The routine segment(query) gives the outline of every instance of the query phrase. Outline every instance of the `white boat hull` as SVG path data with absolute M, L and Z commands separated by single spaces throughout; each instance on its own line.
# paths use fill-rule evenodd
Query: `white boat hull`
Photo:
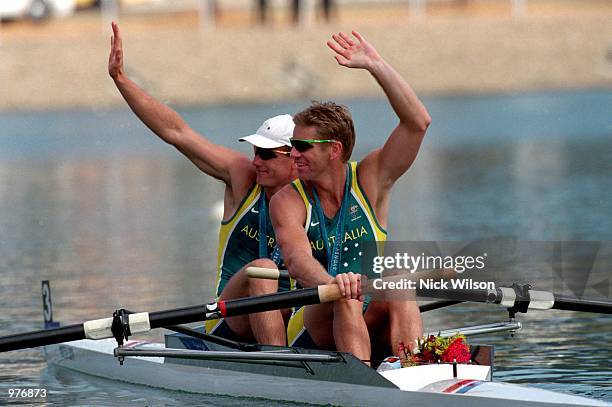
M 333 381 L 274 375 L 206 367 L 197 364 L 164 362 L 164 358 L 154 357 L 127 357 L 122 367 L 112 353 L 117 343 L 112 339 L 97 341 L 82 340 L 46 347 L 45 352 L 49 364 L 104 378 L 160 388 L 196 393 L 261 398 L 307 403 L 355 406 L 368 406 L 382 404 L 386 406 L 416 406 L 489 407 L 515 405 L 534 407 L 545 407 L 576 405 L 602 406 L 610 405 L 600 401 L 544 390 L 482 380 L 488 374 L 484 370 L 474 369 L 469 373 L 470 366 L 459 365 L 458 378 L 453 378 L 451 366 L 431 366 L 432 369 L 406 368 L 380 373 L 388 380 L 381 380 L 375 385 L 356 384 Z M 164 349 L 164 344 L 130 341 L 131 346 L 137 349 Z M 430 374 L 435 376 L 422 380 Z M 451 369 L 442 373 L 443 368 Z

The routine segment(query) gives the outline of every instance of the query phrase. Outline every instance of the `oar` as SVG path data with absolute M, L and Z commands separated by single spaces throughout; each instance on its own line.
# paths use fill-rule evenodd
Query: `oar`
M 286 279 L 291 278 L 287 270 L 282 270 L 270 268 L 256 267 L 252 266 L 246 268 L 246 273 L 249 278 L 254 278 L 274 280 L 278 280 L 282 278 Z
M 256 267 L 252 266 L 246 268 L 246 273 L 249 278 L 254 278 L 276 280 L 283 278 L 291 278 L 287 270 L 282 270 L 269 268 Z M 420 312 L 426 312 L 450 306 L 464 302 L 460 300 L 442 300 L 419 305 Z M 439 272 L 436 274 L 426 274 L 426 271 L 424 275 L 428 277 L 440 278 L 441 276 L 440 271 L 444 272 L 449 270 L 430 270 L 430 272 Z M 374 291 L 371 281 L 362 288 L 364 293 L 370 293 Z M 403 276 L 404 275 L 389 276 L 384 278 L 385 281 L 393 281 Z
M 175 325 L 267 311 L 328 302 L 341 298 L 340 290 L 336 284 L 317 286 L 316 287 L 258 296 L 214 302 L 207 304 L 150 313 L 146 312 L 132 314 L 128 314 L 123 310 L 116 312 L 113 318 L 99 319 L 55 329 L 38 331 L 0 337 L 0 352 L 36 347 L 83 339 L 101 339 L 114 337 L 123 339 L 124 333 L 131 334 L 146 332 L 152 329 Z
M 381 279 L 386 282 L 408 280 L 415 282 L 416 290 L 405 289 L 406 292 L 416 292 L 416 296 L 423 298 L 434 298 L 444 300 L 420 306 L 422 312 L 464 302 L 472 302 L 498 304 L 509 308 L 511 313 L 520 312 L 524 313 L 531 309 L 545 310 L 552 309 L 608 314 L 612 314 L 612 302 L 603 299 L 577 298 L 561 295 L 546 291 L 534 290 L 531 286 L 514 284 L 510 287 L 498 287 L 494 289 L 429 289 L 419 288 L 419 280 L 425 280 L 422 276 L 428 276 L 433 272 L 442 272 L 446 270 L 430 270 L 408 275 L 398 274 Z M 283 276 L 288 271 L 255 267 L 250 267 L 246 269 L 249 277 L 275 279 Z M 374 280 L 368 280 L 367 287 L 362 288 L 364 292 L 373 292 Z
M 417 296 L 449 300 L 498 304 L 509 308 L 511 313 L 519 312 L 526 313 L 529 309 L 544 310 L 553 309 L 608 314 L 612 314 L 612 302 L 601 299 L 583 298 L 575 298 L 561 295 L 546 291 L 533 290 L 531 286 L 514 284 L 510 287 L 498 287 L 494 289 L 451 289 L 437 290 L 417 289 Z

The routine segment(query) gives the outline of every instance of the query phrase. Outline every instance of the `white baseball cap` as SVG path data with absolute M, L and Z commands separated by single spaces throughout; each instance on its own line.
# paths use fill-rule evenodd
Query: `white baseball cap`
M 293 135 L 293 131 L 295 126 L 291 115 L 287 114 L 283 114 L 267 119 L 258 129 L 256 133 L 239 139 L 241 141 L 246 141 L 257 147 L 268 149 L 286 146 L 291 146 L 290 139 Z

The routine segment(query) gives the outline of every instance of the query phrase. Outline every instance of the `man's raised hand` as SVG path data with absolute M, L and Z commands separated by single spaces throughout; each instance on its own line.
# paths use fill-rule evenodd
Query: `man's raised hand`
M 373 64 L 382 60 L 376 49 L 365 40 L 357 31 L 353 30 L 352 33 L 354 39 L 342 32 L 332 35 L 333 41 L 328 41 L 327 44 L 335 53 L 335 59 L 340 65 L 352 68 L 370 69 Z
M 114 79 L 120 74 L 123 73 L 123 53 L 121 36 L 119 28 L 116 22 L 112 22 L 112 26 L 113 34 L 111 38 L 111 49 L 109 57 L 108 68 L 109 75 Z

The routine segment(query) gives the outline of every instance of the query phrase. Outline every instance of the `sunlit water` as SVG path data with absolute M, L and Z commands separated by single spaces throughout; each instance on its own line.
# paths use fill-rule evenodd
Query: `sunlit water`
M 159 310 L 209 301 L 213 285 L 218 222 L 215 208 L 222 197 L 222 185 L 199 172 L 178 153 L 155 138 L 128 110 L 105 112 L 62 112 L 0 115 L 0 335 L 41 329 L 40 280 L 51 279 L 56 320 L 71 323 L 107 316 L 120 307 L 135 310 Z M 612 240 L 612 195 L 609 190 L 612 164 L 612 91 L 588 91 L 471 98 L 429 99 L 425 101 L 434 120 L 416 164 L 395 186 L 390 215 L 389 237 L 394 240 L 468 240 L 510 235 L 522 240 Z M 525 327 L 516 337 L 488 336 L 473 341 L 497 345 L 495 378 L 612 401 L 612 317 L 592 314 L 554 311 L 520 315 Z M 39 350 L 25 350 L 0 355 L 0 404 L 7 402 L 9 388 L 40 387 L 47 389 L 47 405 L 244 405 L 246 400 L 195 395 L 116 383 L 57 369 L 48 369 Z M 236 142 L 237 137 L 250 134 L 266 116 L 299 110 L 305 103 L 288 105 L 242 106 L 180 110 L 191 125 L 214 141 L 249 153 L 249 147 Z M 355 159 L 382 143 L 396 121 L 385 101 L 345 101 L 354 111 L 358 137 Z M 503 310 L 467 305 L 432 312 L 423 316 L 428 330 L 506 319 Z M 270 405 L 268 401 L 248 400 L 251 404 Z M 149 334 L 149 339 L 161 339 L 160 332 Z

